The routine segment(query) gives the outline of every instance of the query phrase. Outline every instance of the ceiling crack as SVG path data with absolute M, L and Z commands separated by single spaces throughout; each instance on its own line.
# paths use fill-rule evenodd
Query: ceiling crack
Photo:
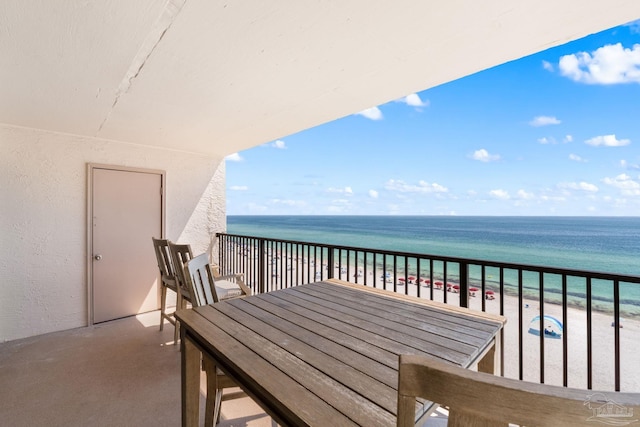
M 187 0 L 167 0 L 160 16 L 153 26 L 143 42 L 129 67 L 116 92 L 112 105 L 98 129 L 95 136 L 98 136 L 104 126 L 108 121 L 117 104 L 122 96 L 128 92 L 133 81 L 139 74 L 152 54 L 174 22 Z

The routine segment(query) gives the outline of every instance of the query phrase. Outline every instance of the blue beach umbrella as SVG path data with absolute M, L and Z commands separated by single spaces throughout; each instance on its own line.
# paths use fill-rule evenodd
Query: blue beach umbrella
M 542 330 L 546 339 L 547 338 L 560 339 L 562 335 L 563 331 L 563 326 L 561 322 L 557 319 L 549 315 L 545 315 L 542 323 L 539 315 L 533 318 L 530 323 L 528 332 L 534 335 L 539 336 Z

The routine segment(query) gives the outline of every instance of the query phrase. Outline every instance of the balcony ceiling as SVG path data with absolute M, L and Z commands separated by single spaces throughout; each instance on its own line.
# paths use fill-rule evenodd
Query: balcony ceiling
M 48 0 L 3 0 L 0 4 L 0 123 L 222 156 L 294 133 L 412 93 L 639 18 L 640 0 L 570 0 L 560 1 L 468 0 L 424 1 L 348 0 L 322 1 L 110 0 L 90 1 Z

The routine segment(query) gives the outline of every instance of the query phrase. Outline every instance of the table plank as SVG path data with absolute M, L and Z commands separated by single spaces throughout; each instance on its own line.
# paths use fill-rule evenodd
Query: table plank
M 395 323 L 405 324 L 438 335 L 443 335 L 449 338 L 449 332 L 455 332 L 461 342 L 484 342 L 484 333 L 491 335 L 496 332 L 496 325 L 467 318 L 459 314 L 453 314 L 431 309 L 423 304 L 412 303 L 392 298 L 385 298 L 380 295 L 321 282 L 308 287 L 298 289 L 298 290 L 350 308 L 359 309 L 367 313 L 374 312 Z M 475 339 L 479 335 L 483 335 L 482 339 Z
M 252 299 L 247 302 L 258 307 L 269 313 L 289 321 L 287 328 L 291 335 L 307 343 L 316 342 L 320 348 L 336 357 L 341 357 L 343 362 L 348 363 L 370 376 L 395 389 L 397 385 L 397 355 L 349 335 L 341 331 L 328 327 L 313 320 L 286 309 L 265 299 Z M 388 363 L 383 363 L 383 359 Z M 395 360 L 395 369 L 393 368 Z
M 331 283 L 317 282 L 311 286 L 297 289 L 297 290 L 355 310 L 361 310 L 368 317 L 372 311 L 377 316 L 391 321 L 391 325 L 397 325 L 396 330 L 418 337 L 425 337 L 417 331 L 423 331 L 436 336 L 444 336 L 449 342 L 454 341 L 475 346 L 482 352 L 487 344 L 487 340 L 495 336 L 502 327 L 504 317 L 500 321 L 488 320 L 470 315 L 472 311 L 467 309 L 468 313 L 457 311 L 451 313 L 429 307 L 428 301 L 418 301 L 413 302 L 392 298 L 384 298 L 376 294 Z
M 440 332 L 455 340 L 462 340 L 467 343 L 473 343 L 480 345 L 478 354 L 474 356 L 473 364 L 491 348 L 500 337 L 499 333 L 508 320 L 503 316 L 454 306 L 411 296 L 404 295 L 339 280 L 335 279 L 330 279 L 326 281 L 313 283 L 314 288 L 321 288 L 333 295 L 343 292 L 347 292 L 358 301 L 375 301 L 382 306 L 369 306 L 370 308 L 379 310 L 388 311 L 395 314 L 402 313 L 409 316 L 412 321 L 418 318 L 428 323 L 438 318 L 433 325 L 445 331 L 451 329 L 451 333 Z M 472 339 L 468 336 L 479 338 L 479 340 Z M 372 296 L 380 297 L 373 300 Z
M 379 316 L 379 313 L 374 314 L 353 310 L 348 307 L 344 307 L 336 302 L 327 301 L 314 295 L 292 288 L 292 292 L 287 297 L 304 299 L 309 308 L 328 315 L 352 326 L 357 330 L 369 331 L 380 337 L 384 337 L 395 343 L 384 346 L 396 354 L 418 354 L 426 351 L 429 355 L 443 359 L 463 366 L 478 353 L 478 347 L 449 338 L 423 331 L 414 331 L 397 323 Z
M 429 313 L 430 317 L 444 320 L 452 324 L 465 325 L 475 331 L 482 331 L 494 333 L 497 325 L 506 322 L 504 317 L 491 314 L 445 304 L 425 299 L 418 299 L 400 294 L 393 293 L 389 296 L 389 292 L 382 294 L 381 290 L 361 285 L 352 284 L 348 282 L 339 282 L 333 279 L 325 282 L 315 282 L 313 288 L 327 289 L 331 293 L 349 294 L 365 301 L 374 301 L 392 312 L 396 311 L 416 313 Z
M 332 313 L 328 311 L 322 312 L 322 306 L 317 311 L 313 311 L 314 306 L 306 301 L 287 294 L 273 294 L 265 294 L 265 300 L 285 309 L 325 328 L 329 331 L 335 331 L 334 335 L 336 340 L 352 349 L 380 362 L 396 370 L 398 366 L 397 354 L 402 351 L 410 351 L 410 347 L 399 344 L 395 341 L 368 331 L 363 330 L 344 322 L 340 318 L 328 316 Z
M 326 354 L 328 342 L 317 335 L 310 334 L 306 336 L 307 342 L 298 339 L 291 335 L 289 331 L 293 326 L 288 320 L 271 316 L 244 301 L 238 300 L 227 306 L 216 307 L 218 310 L 278 346 L 310 365 L 330 378 L 394 414 L 397 408 L 397 385 L 393 388 L 362 372 L 356 367 L 345 361 L 344 349 L 338 346 L 333 347 L 331 355 Z M 313 378 L 302 377 L 299 381 L 314 393 Z M 289 367 L 284 367 L 280 369 L 286 371 Z M 333 405 L 340 402 L 328 402 Z M 309 384 L 303 382 L 309 379 Z M 342 396 L 334 396 L 338 399 Z
M 200 308 L 188 310 L 181 310 L 176 314 L 196 343 L 213 356 L 220 367 L 240 384 L 247 393 L 283 426 L 304 426 L 337 425 L 348 427 L 357 426 L 357 424 L 292 379 L 283 375 L 277 368 L 267 361 L 257 356 L 255 352 L 234 337 L 241 328 L 237 325 L 232 325 L 230 330 L 223 330 L 199 313 Z

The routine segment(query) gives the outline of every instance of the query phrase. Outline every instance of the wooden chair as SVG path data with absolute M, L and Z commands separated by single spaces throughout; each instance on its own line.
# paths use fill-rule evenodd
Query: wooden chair
M 185 268 L 185 274 L 186 278 L 192 298 L 192 305 L 197 306 L 215 303 L 226 299 L 250 295 L 251 291 L 244 283 L 242 279 L 243 274 L 232 274 L 220 276 L 216 276 L 210 263 L 207 254 L 202 254 L 187 262 Z
M 177 244 L 169 241 L 169 250 L 174 268 L 177 287 L 180 293 L 177 304 L 177 308 L 185 308 L 187 302 L 191 303 L 191 294 L 184 273 L 184 268 L 187 262 L 193 258 L 193 254 L 189 244 Z
M 242 282 L 242 274 L 236 274 L 214 277 L 213 270 L 209 262 L 207 253 L 197 256 L 186 262 L 184 270 L 186 280 L 191 296 L 191 302 L 194 307 L 216 303 L 222 300 L 246 296 L 251 294 L 250 289 Z M 216 367 L 214 361 L 209 358 L 203 358 L 203 364 L 207 380 L 207 391 L 205 417 L 205 426 L 209 427 L 219 422 L 223 389 L 237 386 L 234 381 Z M 247 395 L 243 393 L 234 393 L 234 397 L 242 397 Z
M 414 427 L 417 397 L 449 407 L 448 427 L 464 426 L 481 427 L 505 426 L 512 424 L 531 426 L 580 426 L 596 424 L 592 421 L 634 422 L 640 417 L 640 393 L 598 392 L 591 390 L 581 390 L 516 380 L 473 371 L 438 360 L 421 356 L 401 355 L 399 362 L 398 403 L 397 427 Z
M 176 293 L 176 299 L 179 304 L 180 297 L 171 255 L 169 251 L 169 241 L 165 239 L 157 239 L 152 237 L 153 244 L 159 270 L 161 277 L 161 298 L 160 321 L 160 332 L 163 328 L 165 319 L 174 325 L 174 343 L 177 343 L 178 336 L 178 332 L 176 324 L 176 320 L 172 313 L 167 314 L 166 309 L 167 290 L 169 289 Z
M 190 244 L 177 244 L 169 241 L 169 249 L 174 267 L 176 280 L 180 293 L 180 301 L 177 307 L 185 308 L 187 302 L 191 304 L 191 292 L 187 283 L 184 272 L 184 268 L 187 262 L 193 258 L 193 253 Z M 211 269 L 214 277 L 219 277 L 219 266 L 215 265 L 211 265 Z

